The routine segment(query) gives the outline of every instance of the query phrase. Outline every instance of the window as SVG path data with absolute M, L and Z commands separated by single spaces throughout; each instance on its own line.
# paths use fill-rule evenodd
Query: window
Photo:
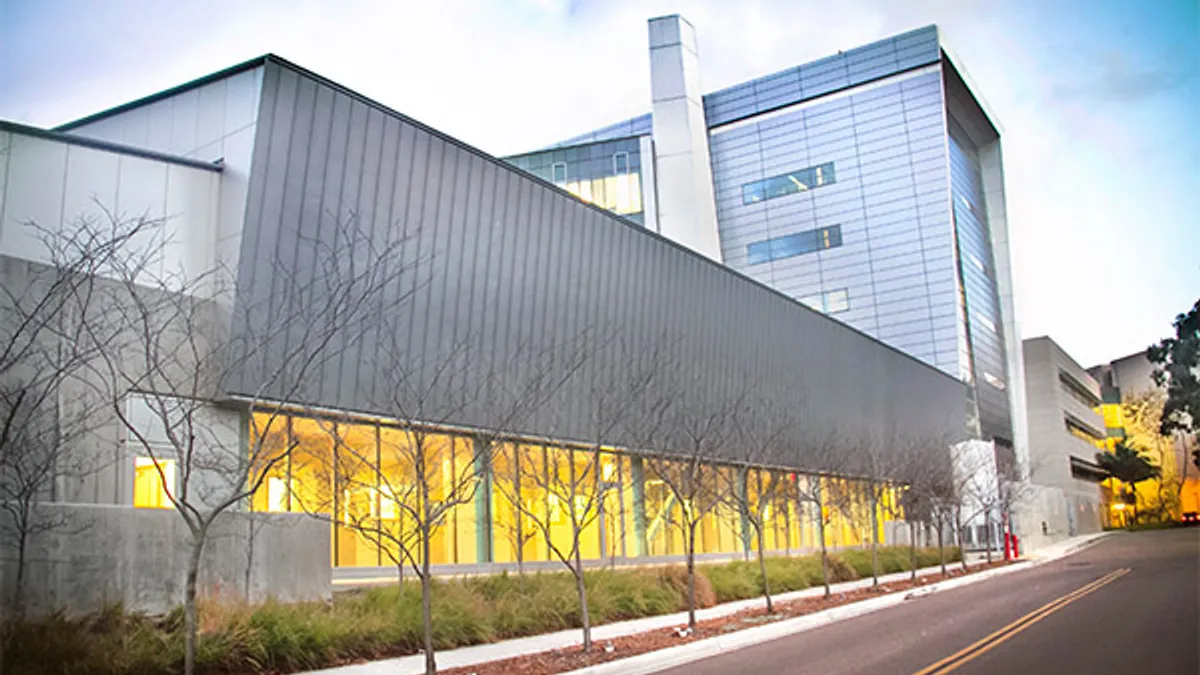
M 168 494 L 174 495 L 176 484 L 176 461 L 171 459 L 161 459 L 156 461 L 149 457 L 136 457 L 135 462 L 134 493 L 134 507 L 141 508 L 173 508 Z
M 998 333 L 996 324 L 989 318 L 981 314 L 976 314 L 976 317 L 981 324 L 985 326 L 994 333 Z
M 552 181 L 557 184 L 565 183 L 567 179 L 567 166 L 565 162 L 555 162 L 552 166 Z
M 830 291 L 825 294 L 825 311 L 828 313 L 837 313 L 849 310 L 849 301 L 847 289 L 837 289 L 839 290 Z
M 800 297 L 799 301 L 813 309 L 829 314 L 834 314 L 846 311 L 850 308 L 848 289 L 842 288 Z
M 618 152 L 613 155 L 613 169 L 614 175 L 621 175 L 629 172 L 629 156 L 627 152 Z
M 1100 406 L 1101 401 L 1080 382 L 1065 372 L 1061 370 L 1059 372 L 1059 379 L 1061 387 L 1070 395 L 1087 408 L 1091 409 Z
M 752 243 L 747 246 L 748 264 L 759 264 L 841 246 L 843 242 L 839 224 L 829 227 L 813 229 Z
M 992 386 L 1002 391 L 1006 390 L 1006 384 L 1004 380 L 990 373 L 985 371 L 984 376 L 985 381 Z
M 742 185 L 743 204 L 751 204 L 804 191 L 836 182 L 836 177 L 833 162 L 823 164 L 798 170 Z
M 1065 416 L 1064 419 L 1065 428 L 1070 434 L 1096 447 L 1100 448 L 1104 448 L 1104 442 L 1099 432 L 1093 429 L 1088 425 L 1077 420 L 1069 416 Z

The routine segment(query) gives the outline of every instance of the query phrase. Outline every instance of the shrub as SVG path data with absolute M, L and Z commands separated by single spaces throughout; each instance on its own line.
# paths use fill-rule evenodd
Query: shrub
M 753 597 L 761 594 L 761 586 L 755 581 L 757 573 L 751 566 L 750 562 L 738 561 L 728 563 L 706 565 L 701 568 L 702 572 L 709 580 L 717 601 L 725 602 Z
M 338 593 L 332 602 L 266 603 L 258 604 L 207 601 L 199 603 L 198 671 L 210 674 L 257 671 L 284 672 L 322 668 L 342 662 L 418 652 L 421 646 L 420 587 L 409 583 Z M 156 619 L 115 606 L 85 618 L 70 618 L 60 614 L 3 626 L 5 648 L 0 669 L 7 675 L 163 675 L 179 672 L 183 658 L 182 611 L 176 610 Z M 504 574 L 433 582 L 435 648 L 443 649 L 578 627 L 578 604 L 574 579 L 568 573 Z M 687 579 L 683 565 L 636 569 L 587 571 L 589 610 L 594 624 L 676 612 L 686 607 Z M 718 602 L 758 597 L 762 590 L 757 561 L 738 561 L 697 566 L 697 606 L 706 608 Z M 821 583 L 820 558 L 813 556 L 769 557 L 766 562 L 773 592 L 798 590 Z M 870 550 L 850 549 L 829 557 L 831 582 L 847 581 L 870 574 Z M 880 559 L 886 570 L 907 568 L 909 550 L 902 548 L 880 548 Z M 920 564 L 937 564 L 937 549 L 918 550 Z M 947 547 L 947 560 L 958 560 L 958 551 Z

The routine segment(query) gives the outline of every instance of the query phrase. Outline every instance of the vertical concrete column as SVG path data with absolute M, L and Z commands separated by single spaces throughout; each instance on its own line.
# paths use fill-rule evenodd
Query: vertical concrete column
M 645 508 L 645 493 L 644 488 L 645 482 L 643 460 L 639 457 L 633 457 L 630 462 L 631 466 L 633 497 L 635 552 L 638 557 L 643 557 L 647 555 L 647 546 Z
M 658 230 L 661 234 L 718 262 L 722 260 L 709 151 L 707 127 L 703 108 L 696 37 L 693 26 L 677 14 L 649 20 L 649 30 L 654 157 L 657 188 L 657 214 Z
M 478 437 L 472 437 L 476 474 L 480 482 L 474 496 L 477 563 L 488 563 L 493 561 L 494 537 L 491 513 L 492 498 L 493 494 L 491 456 L 489 442 Z

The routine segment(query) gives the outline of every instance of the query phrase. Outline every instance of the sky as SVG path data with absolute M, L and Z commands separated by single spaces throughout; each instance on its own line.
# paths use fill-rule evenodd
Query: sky
M 267 52 L 275 53 L 494 155 L 525 151 L 650 110 L 646 19 L 677 12 L 698 30 L 702 86 L 710 91 L 935 22 L 942 28 L 948 48 L 1001 128 L 1018 318 L 1023 337 L 1049 335 L 1086 367 L 1138 351 L 1171 332 L 1170 322 L 1200 295 L 1200 0 L 823 0 L 756 1 L 558 0 L 322 1 L 314 0 L 0 0 L 0 118 L 49 127 L 164 89 Z

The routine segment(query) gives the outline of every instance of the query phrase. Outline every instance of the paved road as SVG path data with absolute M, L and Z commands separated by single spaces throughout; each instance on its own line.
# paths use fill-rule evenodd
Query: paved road
M 1149 532 L 1114 534 L 1072 556 L 1028 570 L 907 602 L 903 605 L 666 671 L 672 675 L 752 674 L 757 673 L 847 675 L 852 673 L 941 675 L 952 672 L 958 675 L 1065 673 L 1139 675 L 1200 675 L 1200 527 Z

